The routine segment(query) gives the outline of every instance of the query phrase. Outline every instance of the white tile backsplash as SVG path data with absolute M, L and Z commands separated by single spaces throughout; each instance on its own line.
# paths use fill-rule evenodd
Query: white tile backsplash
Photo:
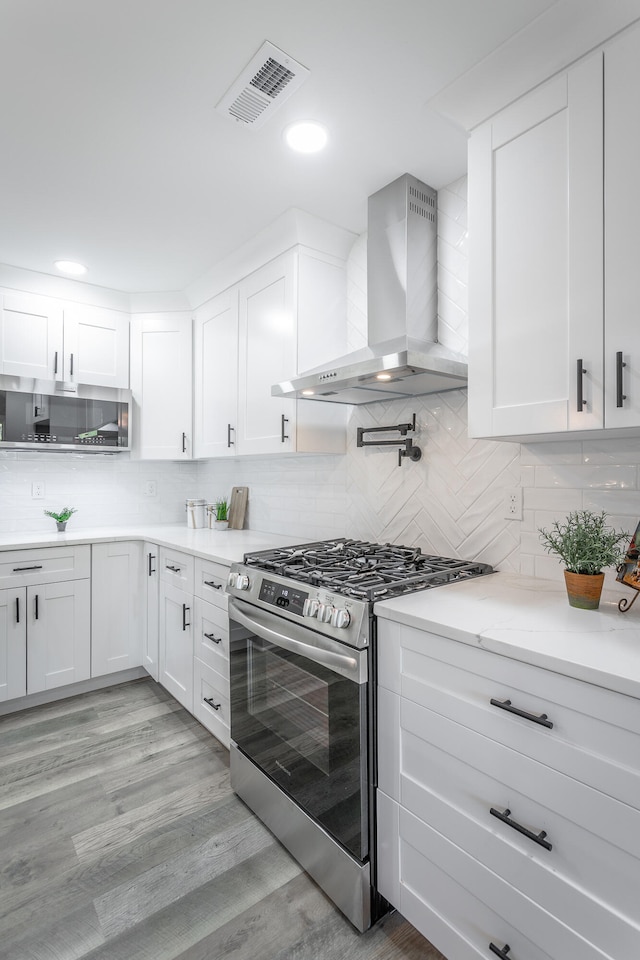
M 408 543 L 438 554 L 484 559 L 500 568 L 560 580 L 563 569 L 540 545 L 538 530 L 576 509 L 605 509 L 614 527 L 633 531 L 640 516 L 640 440 L 604 439 L 584 441 L 567 440 L 525 445 L 468 439 L 465 389 L 403 403 L 399 401 L 354 408 L 348 429 L 348 448 L 345 456 L 302 456 L 236 459 L 184 463 L 131 461 L 127 454 L 111 457 L 0 453 L 0 532 L 50 529 L 43 508 L 79 507 L 72 521 L 76 528 L 132 522 L 182 522 L 186 497 L 200 496 L 212 500 L 239 485 L 249 486 L 248 527 L 310 540 L 347 535 L 365 539 Z M 439 336 L 450 348 L 467 352 L 466 177 L 439 191 Z M 416 440 L 423 449 L 423 460 L 398 466 L 395 448 L 356 448 L 356 427 L 409 421 L 415 411 L 419 425 Z M 348 293 L 349 350 L 366 343 L 366 235 L 355 242 L 349 262 Z M 503 515 L 504 491 L 513 486 L 523 487 L 523 521 L 506 520 Z M 45 500 L 31 500 L 31 484 L 35 479 L 45 482 Z M 146 497 L 143 484 L 150 479 L 157 483 L 157 496 Z

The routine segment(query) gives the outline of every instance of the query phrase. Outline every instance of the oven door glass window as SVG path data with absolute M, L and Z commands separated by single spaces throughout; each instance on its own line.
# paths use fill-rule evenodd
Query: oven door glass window
M 231 656 L 232 738 L 239 748 L 336 839 L 360 860 L 368 855 L 367 819 L 366 686 L 346 678 L 307 658 L 283 649 L 258 637 L 252 636 L 233 647 Z

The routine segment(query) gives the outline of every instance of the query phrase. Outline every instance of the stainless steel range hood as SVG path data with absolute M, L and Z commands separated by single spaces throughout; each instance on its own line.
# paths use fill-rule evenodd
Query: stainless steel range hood
M 367 273 L 368 322 L 368 346 L 334 361 L 330 367 L 316 368 L 272 387 L 272 396 L 300 397 L 323 401 L 357 404 L 411 397 L 465 387 L 467 382 L 467 358 L 450 351 L 437 342 L 437 191 L 406 173 L 370 197 L 368 206 Z

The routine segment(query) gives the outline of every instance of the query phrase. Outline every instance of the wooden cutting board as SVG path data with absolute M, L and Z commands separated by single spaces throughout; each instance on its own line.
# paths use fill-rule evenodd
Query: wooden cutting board
M 242 529 L 244 525 L 246 511 L 248 499 L 248 487 L 232 487 L 229 512 L 229 529 Z

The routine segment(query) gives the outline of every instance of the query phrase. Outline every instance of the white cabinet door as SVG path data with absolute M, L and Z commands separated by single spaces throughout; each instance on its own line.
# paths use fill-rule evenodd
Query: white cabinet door
M 129 315 L 115 311 L 91 307 L 74 307 L 64 310 L 64 379 L 74 382 L 119 388 L 129 388 Z
M 54 301 L 36 296 L 6 294 L 0 300 L 0 369 L 5 375 L 26 377 L 50 381 L 62 379 L 63 361 L 63 309 Z
M 26 696 L 26 588 L 0 590 L 0 701 Z
M 166 315 L 139 315 L 131 321 L 131 386 L 134 404 L 133 445 L 134 452 L 140 459 L 171 460 L 191 459 L 192 453 L 192 318 L 185 314 Z
M 638 321 L 638 300 L 637 275 L 640 258 L 640 238 L 637 227 L 640 216 L 640 187 L 638 183 L 638 171 L 640 167 L 640 120 L 637 101 L 640 88 L 640 31 L 635 28 L 626 32 L 605 48 L 605 355 L 606 425 L 610 427 L 627 427 L 640 425 L 640 325 Z
M 145 609 L 142 576 L 142 544 L 137 541 L 94 544 L 92 548 L 92 577 L 91 582 L 92 616 L 91 676 L 95 677 L 139 666 L 142 662 L 142 640 L 144 632 Z
M 603 425 L 602 302 L 603 295 L 602 154 L 602 53 L 596 54 L 516 103 L 471 135 L 469 151 L 469 431 L 471 436 L 508 436 L 599 428 Z
M 90 678 L 91 604 L 90 579 L 36 585 L 27 588 L 27 630 L 28 636 L 27 659 L 27 693 L 33 693 L 73 683 Z
M 188 711 L 193 712 L 193 649 L 192 612 L 193 597 L 165 582 L 160 582 L 159 676 L 159 681 Z
M 146 584 L 146 628 L 143 632 L 143 645 L 142 664 L 154 680 L 158 681 L 159 619 L 159 548 L 156 544 L 144 543 L 144 572 Z
M 239 390 L 238 413 L 238 447 L 243 453 L 254 454 L 289 452 L 295 448 L 296 426 L 296 406 L 294 400 L 271 397 L 271 386 L 288 378 L 297 370 L 295 254 L 285 254 L 265 266 L 241 282 L 239 302 Z
M 234 287 L 222 293 L 199 312 L 194 321 L 194 458 L 234 456 L 237 451 L 236 435 L 237 431 L 238 391 L 238 288 Z

